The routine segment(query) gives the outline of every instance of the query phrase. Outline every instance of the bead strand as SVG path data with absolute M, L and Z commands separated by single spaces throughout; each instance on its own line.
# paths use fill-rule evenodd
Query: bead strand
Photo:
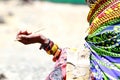
M 114 1 L 110 1 L 106 2 L 101 6 L 97 9 L 99 10 L 97 10 L 92 14 L 91 15 L 91 16 L 89 20 L 90 24 L 96 16 L 97 16 L 110 5 L 115 2 L 117 1 L 115 0 Z
M 49 55 L 55 55 L 56 51 L 59 49 L 58 45 L 54 44 L 53 41 L 52 41 L 48 39 L 50 41 L 46 44 L 42 44 L 40 48 L 40 49 L 44 49 Z
M 92 6 L 89 12 L 88 16 L 87 20 L 88 18 L 88 22 L 89 22 L 91 17 L 97 10 L 101 5 L 101 4 L 105 4 L 106 2 L 106 0 L 96 0 L 98 1 L 94 4 Z
M 98 17 L 94 19 L 94 21 L 92 23 L 90 27 L 90 32 L 89 32 L 90 34 L 93 32 L 102 24 L 108 22 L 109 20 L 112 20 L 112 19 L 117 18 L 120 16 L 119 12 L 120 13 L 120 8 L 119 7 L 120 2 L 118 2 L 117 4 L 114 5 L 117 5 L 113 10 L 111 7 L 105 10 L 102 14 L 100 14 Z M 102 17 L 99 16 L 103 15 Z M 109 11 L 111 11 L 109 12 Z M 103 14 L 104 14 L 104 15 Z

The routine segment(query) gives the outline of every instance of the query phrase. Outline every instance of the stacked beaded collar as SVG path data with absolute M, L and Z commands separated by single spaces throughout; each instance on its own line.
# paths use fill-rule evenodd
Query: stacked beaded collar
M 97 0 L 93 6 L 92 6 L 90 11 L 88 15 L 88 22 L 90 22 L 89 33 L 89 34 L 93 34 L 94 32 L 94 34 L 100 31 L 101 30 L 103 29 L 99 29 L 98 31 L 98 28 L 103 28 L 104 27 L 105 29 L 106 26 L 114 24 L 120 22 L 120 1 L 118 0 L 98 0 L 98 2 Z
M 91 8 L 93 4 L 95 4 L 97 0 L 86 0 L 87 3 L 90 8 Z

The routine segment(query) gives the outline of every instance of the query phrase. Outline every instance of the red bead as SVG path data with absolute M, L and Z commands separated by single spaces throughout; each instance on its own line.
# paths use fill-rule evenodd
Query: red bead
M 113 5 L 111 8 L 113 9 L 117 8 L 117 5 Z
M 53 62 L 56 62 L 57 58 L 56 60 L 56 57 L 53 57 L 52 61 L 53 59 Z
M 99 15 L 98 18 L 103 18 L 101 17 L 105 16 L 105 13 L 103 13 Z

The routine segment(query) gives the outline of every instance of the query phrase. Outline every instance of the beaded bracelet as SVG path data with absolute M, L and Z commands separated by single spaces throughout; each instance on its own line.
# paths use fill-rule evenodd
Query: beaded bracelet
M 54 44 L 50 39 L 49 42 L 48 46 L 44 47 L 44 50 L 47 51 L 51 50 L 52 46 L 53 47 Z
M 59 48 L 58 47 L 57 45 L 53 43 L 54 42 L 48 39 L 50 41 L 48 43 L 44 44 L 41 45 L 40 49 L 44 49 L 49 55 L 55 55 L 55 54 Z
M 45 51 L 49 54 L 52 55 L 54 55 L 58 48 L 58 47 L 55 43 L 49 51 Z
M 53 60 L 55 63 L 58 58 L 59 60 L 60 55 L 62 50 L 61 49 L 57 49 L 57 50 L 54 55 Z

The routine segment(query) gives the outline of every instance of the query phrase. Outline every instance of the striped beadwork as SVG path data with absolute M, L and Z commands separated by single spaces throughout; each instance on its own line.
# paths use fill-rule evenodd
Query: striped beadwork
M 120 1 L 118 1 L 116 2 L 110 6 L 98 15 L 93 21 L 90 26 L 89 30 L 89 34 L 91 34 L 102 25 L 105 24 L 105 25 L 110 24 L 108 23 L 112 21 L 112 23 L 115 23 L 117 18 L 120 18 Z

